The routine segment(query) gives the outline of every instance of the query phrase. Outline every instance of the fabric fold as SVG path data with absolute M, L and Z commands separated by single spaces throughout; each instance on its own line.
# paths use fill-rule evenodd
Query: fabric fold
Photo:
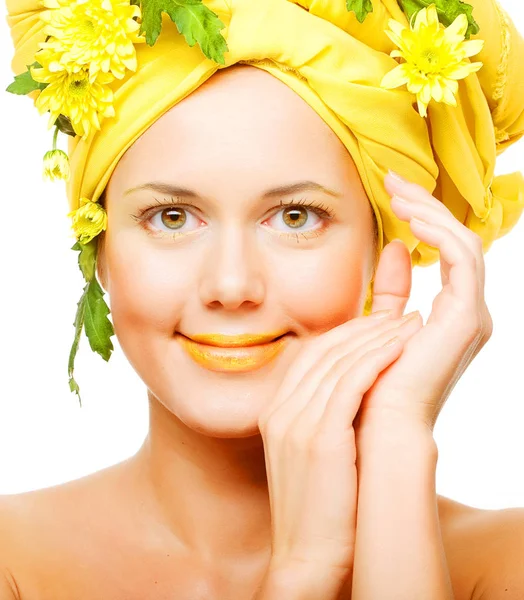
M 373 0 L 373 10 L 362 24 L 347 10 L 345 0 L 266 0 L 262 3 L 251 0 L 205 0 L 205 4 L 226 24 L 221 33 L 228 43 L 224 66 L 206 58 L 197 44 L 191 48 L 164 12 L 161 33 L 155 45 L 136 44 L 138 69 L 109 84 L 114 92 L 115 117 L 103 119 L 100 130 L 95 131 L 86 139 L 68 137 L 71 177 L 66 187 L 70 211 L 78 208 L 81 196 L 95 201 L 101 196 L 121 156 L 159 117 L 209 79 L 219 69 L 243 62 L 265 70 L 297 92 L 337 134 L 353 159 L 378 222 L 380 250 L 392 239 L 401 238 L 411 251 L 413 265 L 429 265 L 438 260 L 438 252 L 415 238 L 407 223 L 400 221 L 390 208 L 390 199 L 384 187 L 384 177 L 389 168 L 424 187 L 451 210 L 457 219 L 483 238 L 484 251 L 514 227 L 524 210 L 524 176 L 519 172 L 494 177 L 496 157 L 524 135 L 524 41 L 507 13 L 496 0 L 469 0 L 481 31 L 470 38 L 486 40 L 482 51 L 470 60 L 483 62 L 483 68 L 458 81 L 457 107 L 430 100 L 427 118 L 419 116 L 414 95 L 404 88 L 386 89 L 380 87 L 381 78 L 400 63 L 388 54 L 397 47 L 384 33 L 391 17 L 409 27 L 406 15 L 401 11 L 396 0 Z M 36 0 L 6 0 L 9 23 L 15 50 L 11 65 L 15 75 L 25 71 L 45 38 L 39 15 L 43 8 Z M 30 94 L 34 101 L 39 92 Z

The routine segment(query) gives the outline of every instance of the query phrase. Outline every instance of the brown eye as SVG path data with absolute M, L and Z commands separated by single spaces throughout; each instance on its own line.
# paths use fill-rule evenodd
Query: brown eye
M 185 211 L 183 209 L 175 208 L 169 208 L 161 211 L 161 220 L 164 225 L 168 228 L 174 230 L 178 229 L 184 225 L 186 221 Z
M 286 225 L 293 227 L 302 227 L 306 223 L 308 219 L 307 210 L 302 207 L 293 207 L 291 208 L 287 208 L 283 210 L 283 219 Z

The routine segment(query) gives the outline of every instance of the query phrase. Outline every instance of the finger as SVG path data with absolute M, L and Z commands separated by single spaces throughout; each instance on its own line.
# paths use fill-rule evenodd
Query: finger
M 433 223 L 420 223 L 412 219 L 410 225 L 413 232 L 420 240 L 439 249 L 441 261 L 445 262 L 445 267 L 448 271 L 448 278 L 455 298 L 460 301 L 461 308 L 468 307 L 476 311 L 479 305 L 480 293 L 478 266 L 476 255 L 460 236 L 458 236 L 447 227 Z
M 391 201 L 391 206 L 396 215 L 401 219 L 406 221 L 414 217 L 418 218 L 424 221 L 447 227 L 452 232 L 467 246 L 475 257 L 479 281 L 479 292 L 483 293 L 485 282 L 485 264 L 484 260 L 482 240 L 480 236 L 461 223 L 443 204 L 431 196 L 431 203 L 424 199 L 417 199 L 411 200 L 407 194 L 402 196 L 398 195 L 394 196 Z M 446 277 L 446 272 L 442 274 Z M 404 199 L 406 203 L 402 203 Z
M 373 385 L 382 371 L 395 361 L 402 353 L 404 342 L 400 339 L 393 345 L 380 347 L 371 351 L 355 362 L 352 366 L 337 382 L 329 398 L 324 412 L 320 420 L 319 427 L 322 431 L 330 432 L 345 431 L 353 427 L 353 423 L 361 404 L 363 396 Z
M 399 195 L 409 201 L 422 203 L 430 206 L 434 206 L 445 212 L 451 212 L 446 205 L 434 196 L 422 186 L 411 181 L 401 182 L 392 177 L 388 174 L 384 181 L 386 190 L 390 196 Z
M 383 346 L 387 342 L 398 335 L 403 343 L 414 333 L 418 330 L 421 319 L 420 312 L 413 313 L 412 318 L 392 329 L 381 333 L 360 346 L 353 351 L 343 356 L 333 364 L 320 380 L 313 391 L 308 390 L 307 396 L 303 396 L 300 391 L 296 392 L 299 400 L 295 405 L 294 412 L 293 427 L 299 430 L 303 430 L 305 435 L 317 427 L 331 395 L 339 379 L 358 361 L 364 356 Z M 299 405 L 303 406 L 302 410 L 296 410 Z M 355 412 L 359 409 L 357 405 Z
M 398 318 L 403 314 L 411 293 L 412 281 L 412 265 L 410 252 L 403 242 L 399 240 L 394 240 L 387 245 L 381 253 L 374 281 L 373 290 L 372 313 L 380 310 L 391 309 L 393 318 Z
M 344 341 L 329 348 L 323 353 L 312 347 L 312 354 L 308 367 L 304 371 L 304 363 L 297 363 L 297 368 L 290 369 L 296 375 L 296 371 L 301 367 L 302 375 L 298 380 L 284 389 L 280 388 L 277 394 L 279 400 L 273 403 L 271 409 L 266 410 L 259 418 L 259 426 L 265 427 L 270 420 L 275 418 L 289 424 L 293 421 L 309 400 L 325 375 L 339 359 L 356 350 L 362 352 L 363 347 L 380 334 L 397 327 L 401 323 L 400 319 L 392 320 L 386 319 L 381 323 L 377 324 L 373 327 L 361 330 Z M 367 317 L 371 323 L 372 318 Z
M 289 369 L 276 395 L 259 418 L 259 424 L 263 424 L 285 399 L 291 395 L 297 386 L 318 362 L 320 356 L 324 355 L 339 344 L 346 344 L 357 338 L 363 333 L 374 328 L 387 327 L 387 323 L 392 321 L 389 314 L 375 314 L 369 316 L 357 317 L 343 323 L 306 341 L 304 347 L 296 356 L 293 367 Z

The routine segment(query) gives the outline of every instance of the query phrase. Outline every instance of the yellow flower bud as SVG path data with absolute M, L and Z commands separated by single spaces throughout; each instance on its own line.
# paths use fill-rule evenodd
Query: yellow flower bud
M 73 218 L 72 227 L 79 243 L 84 244 L 88 243 L 102 231 L 107 228 L 107 214 L 105 210 L 101 205 L 86 198 L 80 198 L 80 207 L 74 211 L 70 212 L 67 216 Z
M 64 151 L 57 149 L 46 152 L 43 161 L 44 163 L 43 178 L 48 181 L 63 180 L 68 181 L 70 177 L 70 168 L 68 156 Z

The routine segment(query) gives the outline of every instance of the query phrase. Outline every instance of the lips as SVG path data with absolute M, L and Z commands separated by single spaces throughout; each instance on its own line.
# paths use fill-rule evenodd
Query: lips
M 264 344 L 275 341 L 283 337 L 287 332 L 280 331 L 266 334 L 251 334 L 251 333 L 235 335 L 219 334 L 194 334 L 191 336 L 183 336 L 188 339 L 203 345 L 227 348 L 249 347 Z
M 254 335 L 231 336 L 213 335 L 187 337 L 182 334 L 178 336 L 184 350 L 195 362 L 209 370 L 227 372 L 244 372 L 259 369 L 275 358 L 284 349 L 290 337 L 286 332 L 272 337 L 267 341 L 268 336 Z M 195 339 L 205 339 L 207 343 L 201 343 Z M 266 339 L 265 343 L 260 343 L 260 339 Z

